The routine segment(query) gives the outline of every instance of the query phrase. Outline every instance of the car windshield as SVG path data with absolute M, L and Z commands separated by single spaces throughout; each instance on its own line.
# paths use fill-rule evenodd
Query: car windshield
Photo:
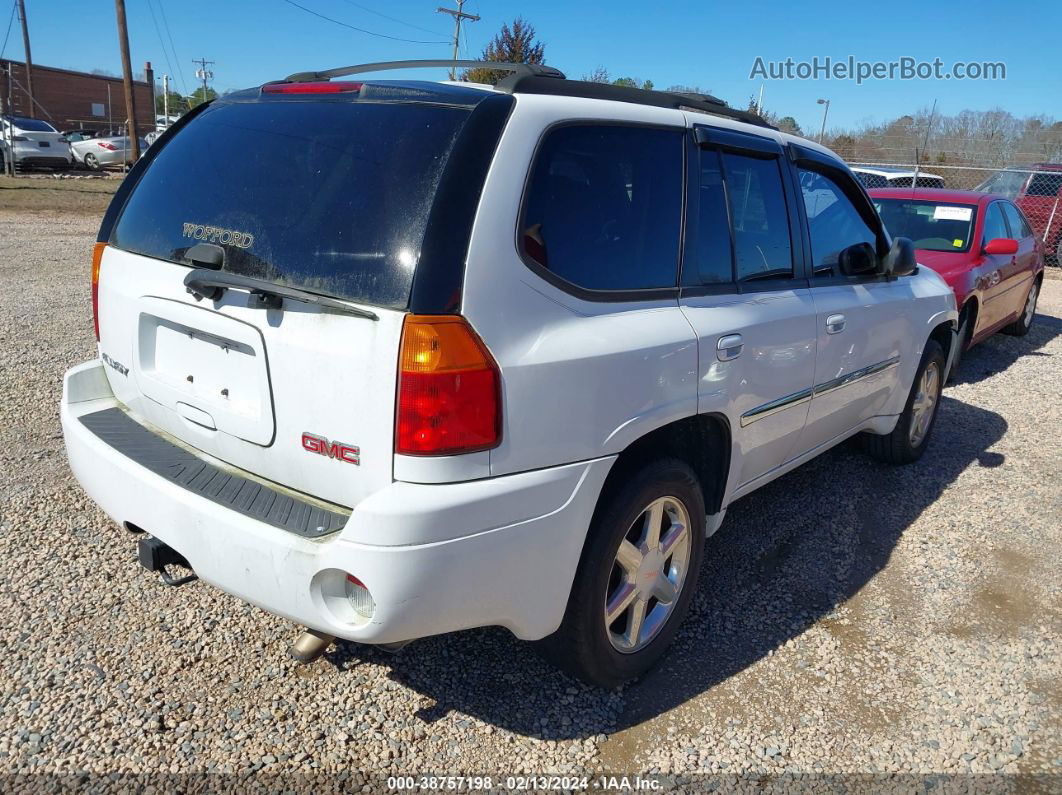
M 969 250 L 976 213 L 976 206 L 971 205 L 908 199 L 890 199 L 874 198 L 873 203 L 886 228 L 893 237 L 905 237 L 911 239 L 916 249 L 933 251 L 964 252 Z
M 10 120 L 14 127 L 20 130 L 30 132 L 58 132 L 55 128 L 45 121 L 23 117 L 10 117 Z
M 470 112 L 465 107 L 407 102 L 308 102 L 265 101 L 221 103 L 210 107 L 162 148 L 129 198 L 114 232 L 112 243 L 125 250 L 186 265 L 186 251 L 201 241 L 220 245 L 226 253 L 223 270 L 356 301 L 397 308 L 406 306 L 435 193 L 455 140 Z
M 978 191 L 989 193 L 999 194 L 1011 199 L 1017 198 L 1028 175 L 1028 171 L 1012 170 L 1006 170 L 998 172 L 974 189 Z

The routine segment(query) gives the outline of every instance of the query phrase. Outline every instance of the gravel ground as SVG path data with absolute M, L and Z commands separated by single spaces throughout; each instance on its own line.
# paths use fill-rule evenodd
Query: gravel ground
M 136 565 L 133 537 L 111 523 L 80 491 L 65 463 L 57 412 L 63 370 L 93 356 L 87 268 L 97 220 L 91 215 L 4 211 L 0 215 L 0 611 L 5 616 L 0 641 L 0 787 L 25 788 L 80 771 L 102 787 L 102 774 L 257 774 L 256 782 L 289 782 L 289 775 L 380 790 L 386 773 L 490 774 L 635 772 L 682 775 L 687 785 L 798 783 L 881 786 L 886 775 L 902 790 L 943 782 L 982 789 L 1062 789 L 1062 663 L 1059 656 L 1062 531 L 1062 281 L 1047 280 L 1034 329 L 1024 340 L 999 335 L 967 354 L 957 383 L 947 388 L 931 449 L 918 465 L 897 470 L 873 463 L 850 445 L 837 449 L 736 504 L 709 548 L 694 609 L 665 663 L 641 681 L 614 693 L 588 688 L 553 671 L 503 630 L 487 629 L 419 641 L 395 656 L 344 644 L 310 667 L 298 668 L 286 656 L 295 627 L 203 584 L 167 589 Z

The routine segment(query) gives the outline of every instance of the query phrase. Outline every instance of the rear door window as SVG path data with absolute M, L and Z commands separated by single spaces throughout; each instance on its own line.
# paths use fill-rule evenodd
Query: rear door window
M 1019 239 L 1030 236 L 1033 234 L 1024 218 L 1015 206 L 1009 202 L 1003 204 L 1003 210 L 1006 216 L 1012 238 Z
M 580 124 L 554 128 L 542 140 L 531 174 L 520 224 L 520 241 L 525 261 L 544 274 L 583 289 L 601 291 L 626 291 L 676 287 L 683 195 L 683 132 L 679 130 L 615 125 Z
M 454 142 L 471 112 L 468 107 L 412 102 L 279 101 L 221 102 L 205 110 L 162 148 L 132 193 L 113 232 L 112 243 L 124 250 L 185 265 L 187 249 L 199 243 L 219 244 L 225 252 L 224 270 L 369 304 L 405 308 L 435 193 Z

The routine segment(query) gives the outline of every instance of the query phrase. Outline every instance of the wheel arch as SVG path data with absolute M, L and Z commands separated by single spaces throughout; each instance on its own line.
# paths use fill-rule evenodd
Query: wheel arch
M 731 463 L 731 428 L 725 416 L 715 413 L 708 413 L 689 416 L 656 428 L 633 441 L 621 452 L 612 467 L 602 488 L 599 505 L 631 474 L 647 462 L 663 458 L 675 458 L 685 462 L 694 470 L 701 485 L 706 510 L 709 515 L 719 513 L 722 509 Z

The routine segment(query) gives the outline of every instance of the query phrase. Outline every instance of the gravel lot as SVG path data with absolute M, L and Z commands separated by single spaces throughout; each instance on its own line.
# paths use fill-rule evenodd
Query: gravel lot
M 0 643 L 0 787 L 42 786 L 52 774 L 260 773 L 268 783 L 302 772 L 321 785 L 335 776 L 379 790 L 387 773 L 554 773 L 645 772 L 686 775 L 691 788 L 744 776 L 747 785 L 824 781 L 849 788 L 869 775 L 901 774 L 892 784 L 913 790 L 916 775 L 954 774 L 934 781 L 985 789 L 1062 789 L 1062 659 L 1062 574 L 1062 281 L 1047 280 L 1033 332 L 1022 340 L 998 335 L 966 356 L 958 382 L 947 388 L 931 448 L 920 464 L 900 470 L 877 465 L 849 446 L 831 452 L 735 505 L 709 548 L 692 614 L 665 663 L 643 680 L 615 693 L 591 689 L 559 675 L 503 630 L 490 629 L 419 641 L 395 656 L 346 644 L 306 669 L 288 662 L 295 627 L 202 584 L 168 589 L 136 565 L 134 538 L 114 525 L 84 496 L 66 466 L 57 413 L 63 370 L 94 355 L 87 279 L 97 216 L 0 209 L 0 611 L 4 617 Z

